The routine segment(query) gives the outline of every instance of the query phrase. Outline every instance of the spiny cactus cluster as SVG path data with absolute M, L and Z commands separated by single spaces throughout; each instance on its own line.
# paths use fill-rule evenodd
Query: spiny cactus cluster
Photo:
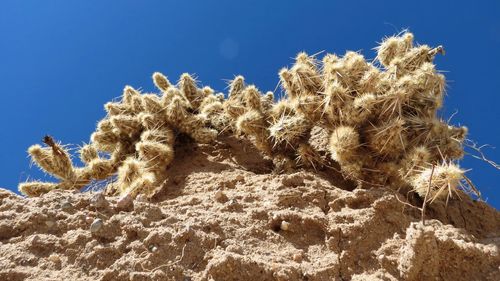
M 34 145 L 28 150 L 34 161 L 42 169 L 60 179 L 60 183 L 25 182 L 19 185 L 20 192 L 30 196 L 36 196 L 56 188 L 80 189 L 94 180 L 101 180 L 116 176 L 116 180 L 105 187 L 109 193 L 131 196 L 139 194 L 153 195 L 168 177 L 167 169 L 174 157 L 174 145 L 178 134 L 186 135 L 199 143 L 211 143 L 224 134 L 232 134 L 249 139 L 262 154 L 273 162 L 277 171 L 288 171 L 297 167 L 320 169 L 328 165 L 324 154 L 311 145 L 311 132 L 314 127 L 320 127 L 329 134 L 328 157 L 339 164 L 342 173 L 345 177 L 363 184 L 398 187 L 408 185 L 422 197 L 429 195 L 434 199 L 444 198 L 459 188 L 464 188 L 465 172 L 452 162 L 463 157 L 463 142 L 467 133 L 466 127 L 452 127 L 437 117 L 437 111 L 442 105 L 446 78 L 435 69 L 433 61 L 436 54 L 443 53 L 442 47 L 432 48 L 426 45 L 414 46 L 412 33 L 405 33 L 401 36 L 386 38 L 377 49 L 377 65 L 368 61 L 359 53 L 347 52 L 343 57 L 328 53 L 321 61 L 304 53 L 298 54 L 294 65 L 279 72 L 282 87 L 287 97 L 276 102 L 272 92 L 262 94 L 254 85 L 246 85 L 243 76 L 238 76 L 231 81 L 227 98 L 208 87 L 200 88 L 190 75 L 183 73 L 177 85 L 173 85 L 161 73 L 154 73 L 153 80 L 161 94 L 142 94 L 129 86 L 125 87 L 121 101 L 106 103 L 107 116 L 99 122 L 90 143 L 80 148 L 80 155 L 85 167 L 75 168 L 66 149 L 53 141 L 46 142 L 48 147 Z
M 107 186 L 108 192 L 135 196 L 139 193 L 150 195 L 159 187 L 166 178 L 166 169 L 174 157 L 174 143 L 178 133 L 186 134 L 199 143 L 209 143 L 217 137 L 218 132 L 206 126 L 210 109 L 206 109 L 223 100 L 223 95 L 216 96 L 210 87 L 197 88 L 194 79 L 186 73 L 182 75 L 177 87 L 170 84 L 166 77 L 159 73 L 154 73 L 153 79 L 161 94 L 143 94 L 126 85 L 121 102 L 110 102 L 105 105 L 107 116 L 98 123 L 96 131 L 91 135 L 91 142 L 80 149 L 80 157 L 85 166 L 81 168 L 75 168 L 67 151 L 60 145 L 52 141 L 45 148 L 35 144 L 28 151 L 35 163 L 42 169 L 60 179 L 59 183 L 28 182 L 20 184 L 19 188 L 21 192 L 30 196 L 35 196 L 56 188 L 69 189 L 80 189 L 94 180 L 103 180 L 117 174 L 117 180 Z

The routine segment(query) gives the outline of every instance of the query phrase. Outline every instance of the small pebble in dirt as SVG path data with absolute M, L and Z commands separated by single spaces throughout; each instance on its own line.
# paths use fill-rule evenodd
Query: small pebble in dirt
M 284 231 L 288 231 L 290 226 L 290 223 L 286 221 L 282 221 L 280 227 L 280 229 Z
M 225 193 L 220 190 L 216 192 L 214 198 L 215 196 L 215 200 L 220 203 L 224 203 L 228 201 L 228 197 L 225 194 Z
M 133 197 L 129 194 L 127 194 L 119 199 L 116 204 L 116 207 L 121 210 L 125 210 L 130 211 L 128 210 L 133 210 L 134 206 L 133 201 Z
M 48 228 L 51 228 L 55 226 L 55 222 L 51 220 L 47 220 L 45 223 Z
M 301 262 L 303 258 L 303 257 L 302 253 L 295 253 L 294 255 L 293 253 L 292 259 L 296 262 Z
M 48 259 L 49 260 L 54 263 L 60 263 L 61 261 L 60 257 L 58 256 L 60 255 L 54 254 L 53 254 L 49 256 Z
M 226 251 L 235 253 L 239 254 L 243 254 L 243 251 L 242 247 L 235 245 L 230 245 L 226 247 Z
M 61 205 L 61 210 L 66 211 L 67 211 L 71 210 L 73 206 L 72 205 L 69 201 L 64 201 Z
M 149 248 L 150 251 L 152 252 L 156 252 L 158 249 L 155 245 L 151 245 Z
M 39 245 L 38 244 L 40 241 L 40 237 L 38 235 L 34 235 L 31 239 L 30 244 L 33 246 Z
M 91 234 L 92 233 L 96 233 L 102 228 L 104 224 L 102 220 L 100 219 L 95 219 L 92 223 L 90 227 Z
M 85 218 L 85 222 L 87 223 L 91 223 L 95 220 L 90 216 L 86 216 Z
M 106 208 L 109 204 L 105 197 L 102 193 L 96 193 L 95 196 L 94 194 L 90 200 L 90 205 L 96 208 Z

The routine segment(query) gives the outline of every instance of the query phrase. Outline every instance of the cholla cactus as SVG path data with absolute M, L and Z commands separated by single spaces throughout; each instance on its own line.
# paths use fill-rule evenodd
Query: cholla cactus
M 200 143 L 209 143 L 215 139 L 218 132 L 208 126 L 211 117 L 215 111 L 205 110 L 208 105 L 221 101 L 217 98 L 211 102 L 205 100 L 213 95 L 213 91 L 208 88 L 199 89 L 192 77 L 187 74 L 182 75 L 177 88 L 170 83 L 166 77 L 159 73 L 153 73 L 154 84 L 161 91 L 160 95 L 154 94 L 142 94 L 129 86 L 125 87 L 121 101 L 117 102 L 110 102 L 105 105 L 107 116 L 98 123 L 96 131 L 91 135 L 91 143 L 83 146 L 79 151 L 81 160 L 86 165 L 82 168 L 74 168 L 66 149 L 49 138 L 45 142 L 48 147 L 34 145 L 28 150 L 34 162 L 47 172 L 62 180 L 58 183 L 29 182 L 20 184 L 19 188 L 22 193 L 31 196 L 37 196 L 55 188 L 72 189 L 80 189 L 94 180 L 101 180 L 117 175 L 117 181 L 107 186 L 107 192 L 111 194 L 130 195 L 134 196 L 140 193 L 152 196 L 167 177 L 166 169 L 174 157 L 174 146 L 177 133 L 184 133 Z
M 49 136 L 45 136 L 43 140 L 47 147 L 42 147 L 39 145 L 34 145 L 29 148 L 28 151 L 35 163 L 44 171 L 57 177 L 61 181 L 58 183 L 45 183 L 36 181 L 23 183 L 19 184 L 19 190 L 23 193 L 29 196 L 37 196 L 53 189 L 78 189 L 83 187 L 90 182 L 91 171 L 88 169 L 78 169 L 74 167 L 68 152 L 64 147 L 57 143 Z M 87 158 L 89 153 L 84 153 Z
M 85 166 L 81 168 L 74 167 L 64 147 L 49 140 L 46 147 L 34 145 L 28 150 L 32 158 L 42 169 L 60 179 L 59 183 L 28 182 L 20 184 L 20 190 L 30 196 L 36 196 L 55 188 L 79 189 L 93 180 L 102 180 L 116 175 L 117 180 L 107 186 L 108 193 L 134 196 L 140 193 L 153 195 L 168 177 L 167 168 L 174 158 L 174 146 L 177 134 L 185 134 L 198 143 L 210 143 L 222 134 L 248 138 L 265 157 L 273 161 L 278 172 L 299 167 L 321 169 L 329 166 L 328 161 L 337 162 L 344 176 L 361 184 L 394 186 L 409 185 L 421 196 L 429 193 L 434 200 L 451 195 L 463 185 L 464 171 L 452 162 L 464 156 L 462 144 L 467 134 L 466 127 L 453 127 L 437 118 L 437 111 L 442 105 L 445 80 L 432 63 L 436 54 L 444 52 L 442 47 L 432 48 L 426 45 L 414 46 L 412 33 L 405 33 L 400 36 L 386 38 L 377 49 L 377 65 L 355 52 L 348 52 L 343 56 L 328 54 L 320 61 L 316 57 L 299 52 L 293 66 L 279 71 L 279 77 L 287 98 L 275 102 L 272 91 L 263 95 L 254 85 L 246 85 L 243 76 L 236 76 L 230 83 L 228 96 L 217 94 L 209 87 L 199 88 L 194 78 L 187 74 L 182 74 L 176 87 L 162 73 L 153 73 L 153 81 L 161 94 L 142 94 L 129 86 L 125 87 L 122 100 L 105 104 L 107 116 L 99 122 L 90 143 L 80 148 L 80 157 Z M 328 148 L 319 150 L 311 144 L 311 130 L 318 126 L 329 135 Z

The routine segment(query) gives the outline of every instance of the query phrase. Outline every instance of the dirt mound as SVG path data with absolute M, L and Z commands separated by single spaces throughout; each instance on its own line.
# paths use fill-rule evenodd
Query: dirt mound
M 0 190 L 0 280 L 303 280 L 500 280 L 500 213 L 482 202 L 473 201 L 464 195 L 461 201 L 451 199 L 446 209 L 443 202 L 429 205 L 425 227 L 420 221 L 420 212 L 411 206 L 422 204 L 418 196 L 407 197 L 388 189 L 356 189 L 332 171 L 299 171 L 289 174 L 278 175 L 271 172 L 272 164 L 266 162 L 246 143 L 233 139 L 213 145 L 188 144 L 176 149 L 177 155 L 169 171 L 170 178 L 162 192 L 150 201 L 138 196 L 132 206 L 117 206 L 117 197 L 102 198 L 97 192 L 77 193 L 55 190 L 41 197 L 22 198 L 6 190 Z

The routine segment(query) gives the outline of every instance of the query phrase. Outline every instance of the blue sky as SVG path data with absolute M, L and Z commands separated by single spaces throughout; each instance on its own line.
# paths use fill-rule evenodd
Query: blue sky
M 154 90 L 150 77 L 154 71 L 160 71 L 175 81 L 182 72 L 194 73 L 202 83 L 224 91 L 226 80 L 243 73 L 249 83 L 254 83 L 262 90 L 274 90 L 278 80 L 277 72 L 283 66 L 290 65 L 295 54 L 302 50 L 312 54 L 321 51 L 343 54 L 347 50 L 361 51 L 367 58 L 375 57 L 373 47 L 384 37 L 408 28 L 416 35 L 416 41 L 434 46 L 443 44 L 447 54 L 436 59 L 438 69 L 446 71 L 449 89 L 442 115 L 447 117 L 457 111 L 451 122 L 468 126 L 471 138 L 482 144 L 500 145 L 500 132 L 498 106 L 500 102 L 500 1 L 413 1 L 405 5 L 402 1 L 130 1 L 21 1 L 1 0 L 0 5 L 0 116 L 1 120 L 0 187 L 16 189 L 19 180 L 44 177 L 35 167 L 30 168 L 26 149 L 48 133 L 64 143 L 80 144 L 87 141 L 97 121 L 104 116 L 103 104 L 119 95 L 126 84 L 148 91 Z M 460 165 L 473 170 L 468 173 L 487 201 L 500 209 L 500 173 L 483 162 L 467 157 Z M 490 159 L 500 162 L 500 148 L 485 150 Z

